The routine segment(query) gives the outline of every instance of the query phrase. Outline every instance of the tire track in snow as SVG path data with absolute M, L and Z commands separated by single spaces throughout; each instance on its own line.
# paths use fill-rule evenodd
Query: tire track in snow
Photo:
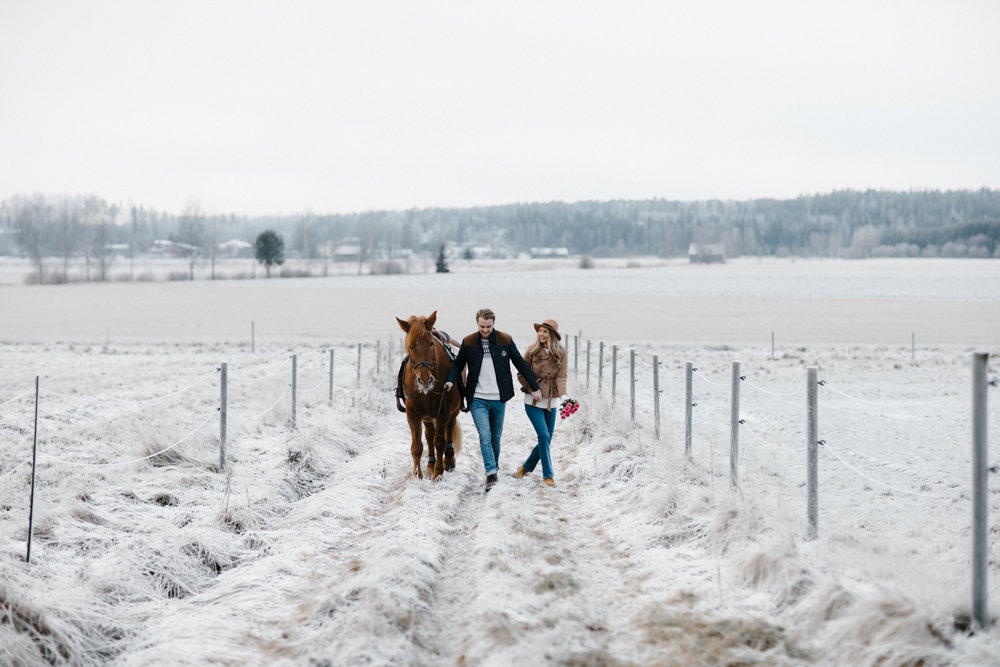
M 552 489 L 541 484 L 540 469 L 520 481 L 510 476 L 535 442 L 531 427 L 513 408 L 505 421 L 500 482 L 487 496 L 474 487 L 461 497 L 455 530 L 448 538 L 444 561 L 449 575 L 441 580 L 430 613 L 419 622 L 421 633 L 436 637 L 437 652 L 449 664 L 572 662 L 583 664 L 615 664 L 614 632 L 617 601 L 627 600 L 642 576 L 624 550 L 615 545 L 600 525 L 608 519 L 587 509 L 575 483 L 569 480 Z M 475 446 L 466 456 L 475 466 L 474 481 L 482 483 L 481 459 Z M 569 455 L 565 442 L 557 447 L 556 471 L 565 470 Z

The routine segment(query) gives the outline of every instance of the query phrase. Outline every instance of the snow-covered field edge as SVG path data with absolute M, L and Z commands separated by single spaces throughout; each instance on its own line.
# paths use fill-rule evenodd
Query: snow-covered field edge
M 615 404 L 610 401 L 610 377 L 572 375 L 571 392 L 584 407 L 556 428 L 556 489 L 544 488 L 536 475 L 517 481 L 508 476 L 531 448 L 531 431 L 517 402 L 508 405 L 501 482 L 488 496 L 482 493 L 482 469 L 471 419 L 462 416 L 465 445 L 456 470 L 437 483 L 409 478 L 408 431 L 390 396 L 398 355 L 374 363 L 375 346 L 365 346 L 360 383 L 350 355 L 339 352 L 333 405 L 327 400 L 327 350 L 309 346 L 257 355 L 200 345 L 77 346 L 24 344 L 2 346 L 0 508 L 0 659 L 11 664 L 506 664 L 523 660 L 556 664 L 1000 664 L 999 630 L 968 631 L 968 351 L 923 349 L 918 360 L 883 348 L 802 348 L 773 359 L 758 351 L 717 348 L 640 348 L 635 425 L 620 357 Z M 834 390 L 821 403 L 821 433 L 840 457 L 823 459 L 820 540 L 804 539 L 804 368 L 815 363 Z M 736 357 L 745 375 L 739 488 L 729 485 L 729 370 Z M 25 564 L 34 375 L 42 376 L 41 437 L 32 560 Z M 684 459 L 683 370 L 686 359 L 699 367 L 693 459 Z M 230 374 L 227 470 L 218 470 L 218 360 L 227 358 Z M 991 480 L 991 610 L 1000 598 L 997 519 L 1000 493 L 995 475 Z M 661 358 L 661 439 L 652 432 L 652 354 Z M 291 352 L 300 364 L 295 430 L 288 391 Z

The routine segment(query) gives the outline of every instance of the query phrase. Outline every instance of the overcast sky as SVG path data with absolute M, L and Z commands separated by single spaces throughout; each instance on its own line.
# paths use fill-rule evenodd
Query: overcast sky
M 397 1 L 316 2 L 0 0 L 0 198 L 33 192 L 87 194 L 178 212 L 192 200 L 211 213 L 315 213 L 561 200 L 782 198 L 846 188 L 913 189 L 1000 188 L 1000 4 L 997 0 L 716 2 Z

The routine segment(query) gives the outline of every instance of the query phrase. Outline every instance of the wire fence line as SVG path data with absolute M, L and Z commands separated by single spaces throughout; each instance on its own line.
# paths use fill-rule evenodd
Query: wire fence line
M 692 409 L 693 421 L 702 429 L 696 433 L 708 457 L 708 472 L 714 483 L 726 473 L 722 462 L 731 424 L 730 385 L 712 380 L 707 372 L 692 364 L 691 379 L 684 373 L 664 373 L 671 381 L 667 390 L 650 378 L 659 376 L 659 371 L 670 367 L 669 363 L 647 361 L 644 355 L 630 354 L 631 368 L 616 367 L 618 375 L 626 374 L 628 381 L 617 387 L 609 381 L 602 387 L 587 376 L 576 378 L 576 387 L 589 386 L 588 392 L 594 400 L 605 400 L 610 392 L 623 389 L 622 398 L 631 393 L 633 429 L 648 425 L 654 410 L 663 409 L 653 395 L 674 397 L 665 404 L 679 413 Z M 805 390 L 785 392 L 750 381 L 748 374 L 735 377 L 733 385 L 747 385 L 758 397 L 782 399 L 767 403 L 758 411 L 742 411 L 738 429 L 747 431 L 763 447 L 742 447 L 744 467 L 752 467 L 762 474 L 752 477 L 752 483 L 763 489 L 776 473 L 783 483 L 801 466 L 787 467 L 782 457 L 789 453 L 801 453 L 804 437 L 792 444 L 785 438 L 769 438 L 758 431 L 758 424 L 771 423 L 778 406 L 787 407 L 793 397 L 805 398 Z M 326 354 L 309 356 L 304 367 L 317 378 L 303 393 L 312 394 L 325 384 L 332 387 L 337 380 L 341 390 L 361 381 L 362 371 L 386 391 L 386 399 L 391 402 L 389 376 L 394 380 L 399 359 L 393 359 L 392 345 L 359 345 L 338 349 L 340 364 L 335 367 L 333 353 L 326 364 Z M 251 369 L 233 376 L 244 394 L 257 387 L 251 401 L 243 400 L 228 410 L 230 416 L 235 414 L 244 425 L 268 415 L 299 390 L 285 380 L 291 357 L 286 357 L 260 374 L 254 374 Z M 828 437 L 819 450 L 829 454 L 836 463 L 866 483 L 902 495 L 919 495 L 882 479 L 865 466 L 872 460 L 839 444 L 832 446 L 827 442 L 836 442 L 837 437 Z M 102 467 L 136 464 L 161 456 L 191 439 L 219 414 L 221 408 L 212 411 L 196 426 L 171 444 L 143 457 L 104 463 L 93 463 L 62 458 L 45 458 L 51 464 Z M 156 397 L 121 401 L 92 400 L 91 404 L 140 406 L 193 392 L 220 373 L 216 369 L 183 388 Z M 859 398 L 824 381 L 820 386 L 841 398 L 869 406 L 879 406 L 879 401 Z M 261 411 L 250 407 L 266 394 L 273 393 L 275 381 L 280 381 L 282 392 Z M 609 419 L 624 422 L 624 402 L 612 402 L 607 411 Z M 681 384 L 696 380 L 697 393 L 689 406 Z M 48 396 L 81 403 L 84 397 L 49 391 Z M 0 478 L 5 483 L 27 464 L 22 460 Z M 28 397 L 33 392 L 25 392 L 4 401 L 0 407 L 12 405 Z M 897 472 L 919 477 L 915 470 L 902 467 Z M 605 379 L 613 378 L 611 369 L 605 369 Z M 670 425 L 675 428 L 685 421 L 678 420 Z M 778 490 L 795 489 L 795 483 Z M 362 350 L 368 351 L 366 360 L 362 359 Z M 591 375 L 599 371 L 591 364 Z M 922 486 L 928 485 L 925 479 L 918 482 Z
M 108 467 L 120 465 L 128 465 L 138 463 L 152 459 L 165 453 L 175 448 L 189 439 L 198 432 L 211 420 L 216 416 L 218 409 L 216 409 L 216 413 L 211 414 L 199 424 L 178 440 L 172 444 L 146 456 L 130 460 L 102 463 L 92 463 L 84 461 L 53 458 L 47 458 L 46 462 L 50 464 L 79 465 L 91 467 Z
M 642 355 L 626 348 L 600 341 L 600 345 L 594 345 L 593 341 L 575 337 L 576 353 L 570 360 L 577 362 L 572 373 L 578 387 L 585 388 L 597 398 L 610 399 L 612 414 L 620 414 L 623 400 L 629 391 L 633 392 L 631 411 L 633 422 L 659 418 L 652 411 L 663 410 L 655 396 L 670 394 L 658 385 L 659 375 L 665 376 L 675 382 L 686 379 L 684 375 L 669 372 L 670 365 L 661 360 L 656 363 L 656 380 L 650 384 L 649 377 L 653 372 L 653 364 Z M 942 409 L 946 418 L 968 420 L 962 396 L 956 395 L 953 400 L 920 401 L 920 412 L 883 398 L 861 398 L 824 380 L 819 383 L 823 390 L 865 407 L 860 416 L 856 409 L 831 421 L 826 430 L 832 434 L 824 443 L 840 440 L 838 421 L 846 416 L 851 420 L 869 419 L 873 411 L 879 418 L 914 424 L 912 433 L 893 428 L 899 439 L 926 437 L 926 429 L 922 422 L 939 416 L 927 413 L 928 410 Z M 697 365 L 692 365 L 691 371 L 695 391 L 691 406 L 683 399 L 679 405 L 690 412 L 690 422 L 709 429 L 712 437 L 707 444 L 713 449 L 719 449 L 724 433 L 729 427 L 731 403 L 728 396 L 721 395 L 730 391 L 730 385 L 715 380 Z M 793 453 L 803 451 L 802 443 L 775 444 L 762 437 L 751 425 L 753 419 L 773 415 L 774 411 L 783 412 L 781 419 L 801 424 L 805 419 L 805 383 L 801 389 L 790 391 L 751 380 L 751 374 L 738 376 L 739 383 L 753 390 L 747 396 L 757 395 L 761 398 L 781 400 L 767 402 L 754 417 L 743 416 L 736 431 L 745 430 L 776 452 Z M 872 460 L 860 454 L 853 456 L 854 463 L 849 463 L 850 449 L 826 444 L 822 449 L 830 455 L 830 460 L 868 485 L 889 488 L 901 493 L 912 493 L 879 479 L 877 472 L 863 469 Z M 616 387 L 608 382 L 594 384 L 594 376 L 604 362 L 599 353 L 596 365 L 582 349 L 590 350 L 616 350 L 619 356 L 635 362 L 631 368 L 632 376 Z M 910 466 L 896 465 L 895 474 L 905 474 L 913 478 L 916 489 L 934 484 L 924 474 Z M 836 403 L 825 402 L 827 415 L 831 407 L 837 415 Z M 804 429 L 792 429 L 804 439 Z M 802 400 L 801 404 L 789 403 L 796 398 Z M 670 401 L 664 401 L 666 409 L 671 410 Z M 695 438 L 704 438 L 696 431 Z M 623 369 L 621 363 L 618 368 L 619 375 Z M 607 379 L 609 369 L 603 369 Z M 994 404 L 991 414 L 998 410 Z M 991 379 L 991 385 L 1000 384 Z M 678 390 L 675 396 L 684 396 Z
M 63 425 L 74 424 L 77 430 L 91 424 L 123 419 L 123 413 L 105 416 L 89 412 L 81 415 L 81 410 L 108 408 L 136 408 L 138 417 L 156 416 L 143 412 L 150 404 L 190 395 L 220 374 L 220 366 L 182 388 L 151 397 L 112 400 L 97 396 L 42 389 L 38 393 L 43 409 L 38 416 L 39 422 Z M 287 402 L 294 385 L 282 380 L 282 390 L 276 398 L 267 398 L 268 405 L 263 410 L 252 408 L 253 404 L 272 391 L 273 383 L 289 367 L 290 357 L 286 357 L 279 362 L 268 367 L 264 373 L 237 375 L 235 385 L 241 386 L 244 395 L 256 387 L 260 388 L 250 396 L 227 410 L 227 419 L 234 414 L 243 422 L 253 422 L 271 413 L 283 402 Z M 359 344 L 348 349 L 359 351 L 357 368 L 349 368 L 343 363 L 344 371 L 335 374 L 329 349 L 322 354 L 331 360 L 326 376 L 322 376 L 304 393 L 315 393 L 323 384 L 341 389 L 346 382 L 341 376 L 348 371 L 360 380 L 363 349 L 377 348 L 375 365 L 382 371 L 388 366 L 383 361 L 391 351 L 392 345 Z M 80 466 L 97 467 L 132 464 L 148 460 L 173 449 L 189 440 L 222 412 L 218 397 L 207 397 L 200 393 L 196 397 L 199 403 L 216 402 L 216 407 L 198 425 L 166 447 L 145 456 L 118 462 L 100 463 L 77 461 Z M 5 410 L 0 413 L 0 423 L 6 431 L 14 431 L 14 437 L 5 437 L 9 442 L 26 438 L 30 442 L 33 430 L 18 424 L 24 417 L 23 408 L 16 411 Z M 21 467 L 26 464 L 25 460 L 16 461 L 12 458 L 0 462 L 0 468 L 7 462 L 14 461 L 12 469 L 0 473 L 0 481 L 7 481 Z M 34 395 L 36 391 L 25 391 L 1 402 L 0 407 L 8 407 Z M 48 464 L 73 465 L 72 459 L 43 456 L 40 461 Z M 379 372 L 377 379 L 382 379 L 383 373 Z M 65 438 L 57 437 L 56 442 Z
M 117 400 L 108 400 L 86 396 L 62 393 L 46 389 L 40 391 L 40 395 L 50 396 L 93 405 L 108 406 L 141 405 L 146 403 L 157 402 L 184 394 L 213 378 L 216 374 L 220 372 L 221 368 L 216 369 L 188 386 L 165 394 L 143 399 Z

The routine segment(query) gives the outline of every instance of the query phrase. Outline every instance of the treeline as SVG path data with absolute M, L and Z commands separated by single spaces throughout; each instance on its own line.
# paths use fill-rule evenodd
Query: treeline
M 515 255 L 539 247 L 567 248 L 570 254 L 600 257 L 656 254 L 665 257 L 686 255 L 690 243 L 722 243 L 728 256 L 754 255 L 854 257 L 905 256 L 1000 257 L 1000 190 L 899 192 L 846 190 L 785 200 L 709 201 L 685 202 L 662 199 L 629 201 L 531 203 L 457 209 L 438 208 L 321 215 L 309 211 L 282 216 L 238 216 L 234 214 L 206 214 L 195 202 L 176 214 L 109 202 L 97 196 L 15 196 L 0 203 L 0 253 L 26 256 L 35 263 L 40 281 L 46 281 L 46 258 L 58 258 L 51 271 L 65 270 L 71 261 L 85 262 L 88 279 L 105 280 L 110 257 L 134 257 L 149 250 L 159 238 L 191 248 L 192 273 L 195 259 L 214 262 L 217 245 L 232 238 L 251 243 L 262 230 L 273 229 L 285 238 L 288 258 L 331 259 L 338 246 L 354 245 L 362 262 L 412 255 L 435 256 L 442 244 L 466 257 Z

